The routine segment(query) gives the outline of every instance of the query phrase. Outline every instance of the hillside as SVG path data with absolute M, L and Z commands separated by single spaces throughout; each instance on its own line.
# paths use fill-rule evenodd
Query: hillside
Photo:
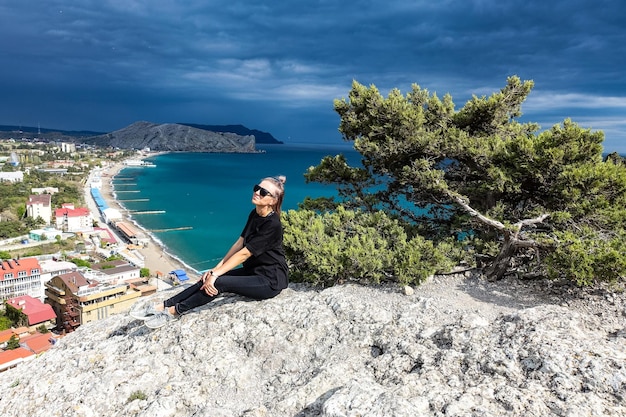
M 138 149 L 149 148 L 153 151 L 220 152 L 255 152 L 255 136 L 242 136 L 232 133 L 214 132 L 178 124 L 158 124 L 142 121 L 110 133 L 81 139 L 83 143 L 106 147 L 113 147 L 123 149 Z
M 36 127 L 9 125 L 0 125 L 0 138 L 18 138 L 22 136 L 33 137 L 41 137 L 44 139 L 72 141 L 81 140 L 86 137 L 97 137 L 107 135 L 107 132 L 84 131 L 73 131 L 54 129 L 42 127 Z M 278 140 L 270 133 L 248 128 L 242 125 L 210 125 L 187 123 L 176 123 L 179 125 L 187 126 L 203 130 L 220 133 L 233 133 L 240 136 L 254 136 L 256 144 L 282 144 L 283 142 Z
M 246 136 L 251 135 L 255 137 L 257 144 L 283 144 L 283 142 L 278 140 L 270 133 L 248 128 L 242 125 L 209 125 L 186 123 L 179 123 L 179 124 L 210 131 L 217 132 L 225 132 L 235 133 L 239 135 Z
M 0 408 L 6 416 L 139 416 L 143 417 L 234 416 L 260 417 L 265 416 L 331 417 L 350 416 L 483 416 L 589 416 L 602 417 L 626 415 L 626 306 L 624 293 L 614 293 L 600 289 L 580 290 L 543 281 L 530 283 L 509 279 L 489 283 L 474 276 L 461 274 L 433 278 L 407 296 L 397 287 L 372 288 L 348 284 L 321 290 L 293 284 L 274 299 L 257 302 L 229 294 L 171 323 L 168 327 L 151 331 L 126 315 L 118 315 L 82 326 L 40 357 L 5 372 L 0 379 Z M 181 289 L 156 294 L 163 298 Z

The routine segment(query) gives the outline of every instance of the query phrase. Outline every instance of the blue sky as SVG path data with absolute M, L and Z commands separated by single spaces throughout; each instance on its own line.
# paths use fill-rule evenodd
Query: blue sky
M 537 122 L 544 130 L 569 118 L 583 127 L 605 131 L 605 150 L 626 153 L 626 9 L 622 0 L 424 0 L 293 0 L 287 1 L 179 0 L 0 0 L 0 124 L 49 127 L 70 130 L 114 131 L 141 119 L 157 123 L 241 124 L 270 133 L 284 142 L 320 142 L 341 143 L 338 115 L 333 111 L 333 99 L 347 97 L 353 79 L 365 85 L 374 84 L 385 96 L 392 87 L 408 93 L 413 82 L 441 97 L 450 92 L 458 110 L 473 95 L 489 95 L 505 86 L 508 75 L 535 81 L 535 88 L 523 106 L 523 120 Z

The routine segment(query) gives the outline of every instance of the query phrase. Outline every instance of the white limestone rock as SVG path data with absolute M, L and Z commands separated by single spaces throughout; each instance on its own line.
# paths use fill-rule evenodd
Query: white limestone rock
M 259 302 L 228 295 L 171 323 L 168 327 L 152 331 L 125 314 L 84 325 L 39 358 L 3 373 L 0 379 L 0 405 L 3 415 L 54 416 L 135 416 L 147 417 L 220 416 L 417 416 L 626 416 L 626 347 L 618 332 L 626 327 L 623 294 L 597 305 L 574 299 L 565 308 L 548 296 L 533 302 L 512 283 L 487 283 L 463 277 L 437 277 L 408 297 L 400 287 L 368 288 L 349 284 L 319 291 L 295 284 L 274 299 Z M 128 401 L 137 391 L 146 397 Z

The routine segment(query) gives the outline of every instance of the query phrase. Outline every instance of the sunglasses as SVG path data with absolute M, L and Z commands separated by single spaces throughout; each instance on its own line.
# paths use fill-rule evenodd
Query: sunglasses
M 273 197 L 272 193 L 259 185 L 254 185 L 253 190 L 256 193 L 258 191 L 261 197 L 265 197 L 269 195 L 269 196 Z

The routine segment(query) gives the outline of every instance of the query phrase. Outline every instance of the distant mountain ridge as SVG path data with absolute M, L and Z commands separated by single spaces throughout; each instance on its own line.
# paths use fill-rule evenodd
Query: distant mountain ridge
M 73 131 L 39 127 L 26 126 L 8 125 L 0 125 L 0 131 L 1 137 L 6 137 L 8 133 L 23 133 L 46 134 L 54 134 L 53 136 L 87 137 L 104 134 L 106 132 L 90 131 L 85 130 L 77 131 Z
M 276 140 L 270 133 L 248 128 L 242 125 L 208 125 L 185 123 L 172 123 L 160 124 L 144 121 L 139 121 L 121 129 L 108 133 L 88 131 L 66 131 L 37 127 L 0 125 L 0 138 L 12 138 L 17 139 L 30 136 L 43 141 L 64 141 L 78 143 L 84 143 L 104 147 L 113 147 L 123 149 L 140 149 L 149 148 L 154 151 L 205 152 L 240 152 L 244 153 L 257 152 L 255 147 L 257 143 L 270 144 L 282 144 L 283 142 Z
M 255 137 L 250 135 L 242 136 L 235 133 L 210 131 L 179 124 L 159 124 L 143 121 L 132 124 L 122 129 L 110 133 L 79 139 L 83 143 L 104 147 L 111 147 L 123 149 L 140 149 L 149 148 L 153 151 L 179 152 L 240 152 L 245 153 L 256 152 L 255 145 Z

